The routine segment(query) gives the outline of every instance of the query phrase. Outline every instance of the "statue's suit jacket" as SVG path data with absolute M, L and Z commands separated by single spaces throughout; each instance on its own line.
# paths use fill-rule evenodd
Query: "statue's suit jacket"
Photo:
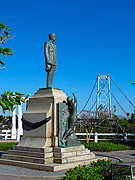
M 52 44 L 52 41 L 48 40 L 50 41 L 45 42 L 44 47 L 44 52 L 45 56 L 46 64 L 50 64 L 56 66 L 57 66 L 56 51 L 56 46 L 53 42 Z

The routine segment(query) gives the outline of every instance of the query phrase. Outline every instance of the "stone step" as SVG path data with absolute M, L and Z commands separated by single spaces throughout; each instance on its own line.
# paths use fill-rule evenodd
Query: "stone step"
M 80 156 L 85 155 L 89 155 L 90 153 L 90 151 L 86 149 L 79 151 L 65 152 L 59 153 L 61 152 L 54 152 L 54 157 L 60 158 L 71 157 Z
M 83 145 L 79 146 L 67 147 L 64 148 L 60 147 L 54 147 L 53 150 L 55 152 L 59 152 L 60 153 L 65 152 L 69 152 L 80 151 L 85 149 L 85 146 Z
M 53 163 L 53 157 L 51 158 L 45 158 L 47 159 L 41 158 L 29 157 L 23 156 L 19 156 L 7 154 L 3 154 L 2 157 L 4 159 L 12 160 L 17 161 L 21 161 L 34 163 L 45 164 Z
M 52 152 L 53 150 L 53 148 L 34 148 L 36 147 L 32 148 L 34 147 L 19 146 L 14 146 L 13 150 L 14 148 L 14 150 L 27 151 L 33 152 L 44 153 Z
M 15 150 L 10 150 L 9 149 L 8 154 L 13 155 L 26 156 L 38 158 L 48 158 L 53 157 L 53 152 L 43 153 L 42 153 L 38 152 L 40 153 L 36 152 L 23 151 Z
M 54 162 L 57 163 L 63 164 L 64 163 L 69 163 L 78 161 L 87 160 L 94 158 L 95 158 L 95 154 L 91 153 L 89 154 L 80 156 L 68 157 L 62 158 L 58 158 L 54 157 Z
M 51 166 L 43 164 L 34 163 L 21 161 L 12 160 L 6 159 L 0 159 L 0 164 L 11 165 L 19 167 L 23 167 L 32 169 L 41 170 L 50 171 L 54 172 L 54 168 Z
M 90 150 L 86 149 L 85 149 L 81 151 L 77 151 L 76 154 L 78 156 L 89 154 L 91 154 Z
M 0 159 L 0 164 L 11 165 L 19 167 L 23 167 L 33 169 L 39 170 L 48 171 L 54 172 L 66 169 L 73 168 L 76 166 L 81 165 L 86 165 L 91 163 L 89 162 L 96 161 L 99 159 L 102 159 L 107 160 L 107 158 L 105 157 L 97 157 L 92 159 L 86 160 L 84 160 L 71 163 L 59 164 L 54 163 L 50 164 L 43 164 L 33 163 L 20 161 L 16 161 L 5 159 Z

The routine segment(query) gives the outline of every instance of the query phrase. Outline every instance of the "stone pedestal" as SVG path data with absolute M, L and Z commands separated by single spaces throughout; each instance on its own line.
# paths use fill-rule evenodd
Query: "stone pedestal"
M 96 156 L 92 153 L 82 145 L 76 143 L 76 144 L 71 143 L 71 147 L 58 147 L 58 132 L 60 129 L 59 123 L 60 117 L 62 122 L 63 116 L 59 112 L 58 104 L 59 104 L 68 98 L 62 90 L 58 89 L 39 89 L 34 95 L 27 103 L 27 111 L 23 114 L 23 118 L 27 121 L 31 123 L 35 123 L 40 122 L 46 118 L 51 117 L 51 120 L 47 122 L 41 126 L 36 128 L 25 123 L 23 125 L 24 135 L 18 145 L 13 148 L 15 149 L 8 151 L 7 154 L 2 155 L 2 159 L 0 159 L 0 163 L 5 164 L 24 167 L 35 169 L 50 171 L 59 171 L 65 169 L 72 168 L 78 165 L 85 165 L 90 163 L 90 161 L 95 161 L 99 159 L 94 157 Z M 61 128 L 63 125 L 61 122 Z M 103 157 L 102 159 L 107 159 Z
M 64 99 L 65 101 L 67 97 L 66 95 L 62 90 L 58 89 L 45 88 L 43 89 L 39 89 L 34 95 L 27 103 L 27 109 L 25 113 L 23 114 L 23 118 L 28 121 L 33 123 L 38 122 L 46 118 L 51 116 L 51 120 L 45 124 L 40 127 L 35 129 L 33 128 L 27 127 L 27 125 L 23 124 L 24 135 L 21 141 L 18 145 L 19 146 L 32 147 L 44 148 L 47 147 L 54 147 L 58 146 L 58 108 L 57 106 L 59 102 L 63 102 Z

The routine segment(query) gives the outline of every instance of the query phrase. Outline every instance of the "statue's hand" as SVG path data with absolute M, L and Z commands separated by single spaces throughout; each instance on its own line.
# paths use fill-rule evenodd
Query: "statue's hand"
M 52 66 L 49 64 L 47 64 L 45 68 L 46 72 L 49 72 L 51 70 Z
M 72 94 L 75 98 L 75 94 L 73 93 Z

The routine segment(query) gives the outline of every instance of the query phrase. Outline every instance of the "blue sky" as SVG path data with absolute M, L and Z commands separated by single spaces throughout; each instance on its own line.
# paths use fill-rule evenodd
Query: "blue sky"
M 6 46 L 11 48 L 13 52 L 13 56 L 9 56 L 5 60 L 7 68 L 0 71 L 1 82 L 0 93 L 4 92 L 5 90 L 20 91 L 26 94 L 31 93 L 32 95 L 40 88 L 46 87 L 46 78 L 44 52 L 44 42 L 48 40 L 48 35 L 51 31 L 56 33 L 57 56 L 58 66 L 54 76 L 53 87 L 62 89 L 69 97 L 74 92 L 78 99 L 78 112 L 82 109 L 91 91 L 96 78 L 98 74 L 105 75 L 110 74 L 111 76 L 117 83 L 129 98 L 135 105 L 135 87 L 130 84 L 135 81 L 134 68 L 135 70 L 135 0 L 126 1 L 128 0 L 83 0 L 85 1 L 77 0 L 50 0 L 25 0 L 21 1 L 15 0 L 7 0 L 6 3 L 1 0 L 1 9 L 0 13 L 1 21 L 11 28 L 11 34 L 17 33 L 14 39 L 7 41 Z M 127 109 L 127 111 L 132 112 L 133 110 L 129 104 L 125 104 L 124 100 L 121 97 L 120 101 Z M 115 93 L 115 88 L 113 92 Z

